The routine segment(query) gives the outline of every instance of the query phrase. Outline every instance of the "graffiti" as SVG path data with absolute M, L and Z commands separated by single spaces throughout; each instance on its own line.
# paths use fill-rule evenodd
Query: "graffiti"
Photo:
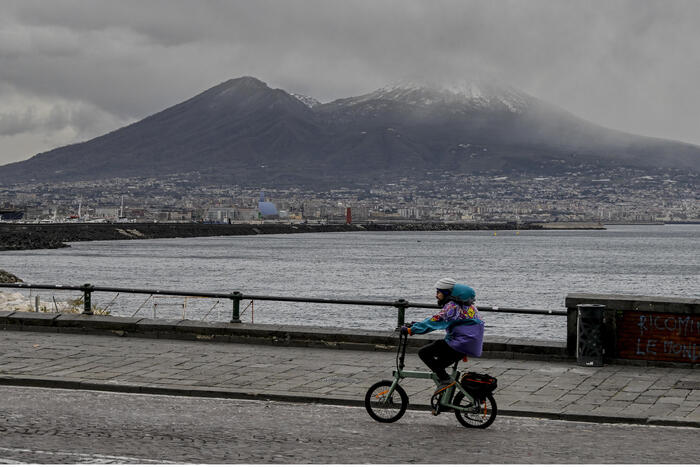
M 688 358 L 693 362 L 700 358 L 700 354 L 698 354 L 697 344 L 681 343 L 676 342 L 672 341 L 664 341 L 663 345 L 664 353 L 669 354 L 680 356 L 684 358 Z
M 636 355 L 644 356 L 645 355 L 655 355 L 658 353 L 655 351 L 656 343 L 655 339 L 646 339 L 646 345 L 644 346 L 641 345 L 642 339 L 638 337 L 637 342 L 636 351 Z M 644 347 L 643 349 L 642 351 L 642 347 Z
M 693 314 L 684 315 L 668 313 L 644 313 L 626 312 L 618 323 L 617 335 L 618 343 L 618 352 L 621 358 L 631 358 L 651 360 L 661 360 L 696 363 L 700 361 L 700 316 Z
M 696 320 L 689 316 L 682 317 L 653 315 L 640 315 L 638 325 L 641 335 L 651 330 L 677 332 L 679 336 L 700 335 L 700 320 Z

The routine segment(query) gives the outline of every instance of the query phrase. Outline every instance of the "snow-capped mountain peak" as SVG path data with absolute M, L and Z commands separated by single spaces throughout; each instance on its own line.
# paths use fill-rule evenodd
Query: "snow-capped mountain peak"
M 532 98 L 526 94 L 509 86 L 479 81 L 463 81 L 447 83 L 443 83 L 412 81 L 403 81 L 382 88 L 357 98 L 356 102 L 375 100 L 386 100 L 397 101 L 411 105 L 424 107 L 439 104 L 460 104 L 475 108 L 500 108 L 516 113 L 522 112 L 528 105 Z
M 294 97 L 310 108 L 312 108 L 322 103 L 312 97 L 294 93 L 290 93 L 290 95 Z

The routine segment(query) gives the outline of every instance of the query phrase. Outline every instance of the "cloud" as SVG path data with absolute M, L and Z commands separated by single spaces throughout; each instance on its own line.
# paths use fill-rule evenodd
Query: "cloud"
M 76 136 L 90 136 L 98 131 L 104 131 L 114 126 L 126 123 L 115 116 L 86 102 L 57 99 L 51 100 L 41 97 L 16 94 L 9 96 L 0 92 L 0 99 L 4 103 L 0 112 L 0 135 L 9 136 L 37 131 L 45 131 L 50 132 L 61 131 L 67 128 L 72 128 Z
M 323 101 L 360 94 L 408 77 L 420 77 L 464 80 L 475 74 L 489 73 L 523 90 L 595 122 L 627 131 L 700 143 L 696 122 L 700 120 L 700 96 L 693 81 L 700 75 L 699 42 L 700 2 L 689 0 L 597 0 L 567 3 L 559 0 L 258 0 L 254 1 L 216 0 L 89 0 L 4 0 L 0 28 L 0 87 L 13 88 L 19 98 L 28 98 L 27 105 L 10 107 L 0 100 L 1 125 L 6 133 L 34 127 L 38 139 L 51 130 L 46 109 L 53 106 L 60 115 L 74 115 L 69 126 L 82 136 L 95 136 L 104 123 L 134 121 L 182 101 L 229 78 L 252 74 L 275 87 L 312 96 Z M 82 113 L 98 116 L 99 126 L 76 117 Z
M 7 162 L 25 159 L 27 154 L 35 154 L 64 145 L 86 140 L 131 123 L 89 103 L 75 100 L 53 99 L 8 92 L 7 86 L 0 86 L 0 101 L 2 105 L 0 112 L 0 161 L 4 158 Z

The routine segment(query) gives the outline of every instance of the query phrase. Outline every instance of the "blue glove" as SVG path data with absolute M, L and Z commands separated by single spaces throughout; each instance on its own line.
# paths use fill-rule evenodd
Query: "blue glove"
M 405 335 L 403 336 L 410 334 L 409 329 L 410 328 L 405 325 L 404 324 L 401 328 L 400 333 L 401 331 L 401 335 Z

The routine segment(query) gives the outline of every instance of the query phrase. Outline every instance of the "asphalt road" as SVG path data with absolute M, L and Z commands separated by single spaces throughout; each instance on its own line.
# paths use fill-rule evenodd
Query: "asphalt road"
M 485 430 L 463 428 L 451 413 L 434 417 L 427 412 L 410 411 L 395 424 L 381 424 L 371 420 L 363 408 L 241 400 L 125 394 L 88 391 L 0 386 L 0 463 L 114 463 L 127 464 L 162 463 L 535 463 L 693 463 L 700 459 L 699 428 L 689 428 L 570 422 L 530 418 L 498 417 L 493 425 Z

